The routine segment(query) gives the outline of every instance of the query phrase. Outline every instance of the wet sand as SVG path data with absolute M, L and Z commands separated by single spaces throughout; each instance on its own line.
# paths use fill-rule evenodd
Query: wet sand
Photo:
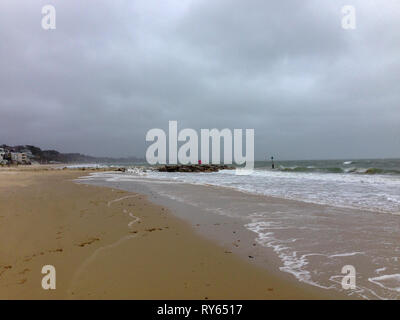
M 0 299 L 323 299 L 339 297 L 325 291 L 279 276 L 246 261 L 225 248 L 205 239 L 193 231 L 194 227 L 174 216 L 165 207 L 149 202 L 145 195 L 108 188 L 76 184 L 73 180 L 84 174 L 79 170 L 43 170 L 39 168 L 0 169 Z M 53 265 L 56 269 L 56 290 L 43 290 L 41 286 L 42 275 L 41 270 L 44 265 Z

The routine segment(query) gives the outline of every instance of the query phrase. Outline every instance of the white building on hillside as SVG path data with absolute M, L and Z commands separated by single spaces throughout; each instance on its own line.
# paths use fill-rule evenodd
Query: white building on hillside
M 12 152 L 11 155 L 11 161 L 18 164 L 28 164 L 30 162 L 28 158 L 26 153 Z
M 5 157 L 6 152 L 4 148 L 0 148 L 0 164 L 6 164 L 6 160 L 4 160 L 4 155 Z

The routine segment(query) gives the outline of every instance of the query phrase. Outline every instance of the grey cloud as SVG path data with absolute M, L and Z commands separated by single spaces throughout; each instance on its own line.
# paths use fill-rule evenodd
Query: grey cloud
M 384 157 L 400 156 L 399 140 L 400 128 L 400 95 L 398 89 L 400 73 L 400 45 L 398 36 L 400 7 L 396 1 L 353 1 L 357 11 L 357 30 L 346 31 L 340 27 L 342 1 L 293 0 L 289 1 L 152 1 L 71 1 L 53 3 L 57 10 L 57 30 L 45 31 L 40 28 L 41 6 L 52 1 L 2 0 L 0 7 L 0 143 L 17 144 L 32 144 L 67 152 L 77 152 L 109 156 L 145 155 L 145 133 L 153 127 L 167 128 L 169 120 L 178 120 L 180 128 L 254 128 L 256 132 L 256 158 L 263 158 L 267 153 L 290 159 L 312 158 Z

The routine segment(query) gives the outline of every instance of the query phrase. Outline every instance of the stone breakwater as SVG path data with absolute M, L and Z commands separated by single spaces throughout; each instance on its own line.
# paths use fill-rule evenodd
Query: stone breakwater
M 216 172 L 220 170 L 230 170 L 235 169 L 235 167 L 226 165 L 203 164 L 199 165 L 191 164 L 193 165 L 165 165 L 155 168 L 156 171 L 163 172 Z

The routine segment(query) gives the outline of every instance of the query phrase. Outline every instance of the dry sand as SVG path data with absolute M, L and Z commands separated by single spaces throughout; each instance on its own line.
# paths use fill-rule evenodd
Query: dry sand
M 143 195 L 117 190 L 74 183 L 73 180 L 83 174 L 76 170 L 50 170 L 46 167 L 10 169 L 0 169 L 0 299 L 300 299 L 331 298 L 326 292 L 269 273 L 265 270 L 248 262 L 194 233 L 191 226 L 175 217 L 165 208 L 152 204 Z M 56 290 L 43 290 L 41 286 L 42 277 L 41 270 L 44 265 L 53 265 L 56 269 Z

